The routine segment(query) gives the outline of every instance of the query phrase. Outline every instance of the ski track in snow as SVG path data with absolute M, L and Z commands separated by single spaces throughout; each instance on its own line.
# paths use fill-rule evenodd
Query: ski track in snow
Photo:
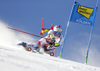
M 100 68 L 87 65 L 75 62 L 74 62 L 67 60 L 62 59 L 54 57 L 52 57 L 46 54 L 41 54 L 29 52 L 24 50 L 20 50 L 20 47 L 19 49 L 7 47 L 0 46 L 0 71 L 100 71 Z

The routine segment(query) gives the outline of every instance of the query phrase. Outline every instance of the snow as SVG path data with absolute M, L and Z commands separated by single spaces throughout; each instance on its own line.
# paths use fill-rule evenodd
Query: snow
M 1 21 L 0 21 L 0 29 L 1 29 L 0 33 L 3 33 L 1 34 L 0 35 L 0 71 L 100 71 L 100 68 L 99 67 L 95 67 L 80 63 L 75 62 L 68 60 L 62 59 L 58 57 L 53 57 L 46 54 L 40 54 L 29 52 L 24 50 L 23 47 L 16 46 L 16 44 L 17 44 L 23 41 L 26 42 L 35 42 L 35 39 L 34 38 L 27 35 L 15 32 L 11 31 L 13 30 L 9 30 L 5 27 L 9 25 L 4 24 L 6 23 Z
M 62 59 L 57 57 L 53 57 L 46 54 L 40 54 L 29 52 L 21 49 L 23 48 L 21 47 L 16 48 L 12 47 L 8 47 L 0 46 L 0 71 L 100 71 L 100 68 L 91 66 L 84 64 L 79 63 L 67 60 Z

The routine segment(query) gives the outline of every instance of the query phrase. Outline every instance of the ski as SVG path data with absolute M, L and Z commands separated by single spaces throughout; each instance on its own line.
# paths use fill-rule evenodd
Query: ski
M 46 52 L 42 53 L 38 50 L 35 50 L 35 47 L 33 51 L 31 47 L 27 47 L 25 42 L 23 42 L 21 43 L 17 44 L 21 46 L 27 51 L 32 51 L 34 53 L 44 54 L 45 53 L 51 55 L 49 56 L 54 56 L 54 53 L 52 52 Z

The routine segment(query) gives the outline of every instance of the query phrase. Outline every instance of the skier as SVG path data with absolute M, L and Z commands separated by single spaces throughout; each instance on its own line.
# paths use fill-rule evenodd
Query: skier
M 30 50 L 34 51 L 35 50 L 40 52 L 43 53 L 47 51 L 49 51 L 59 46 L 59 44 L 60 46 L 63 40 L 62 31 L 62 30 L 60 25 L 56 25 L 53 29 L 53 30 L 48 31 L 48 33 L 46 37 L 42 38 L 36 43 L 30 44 L 23 42 L 20 44 L 27 49 L 28 51 L 32 51 Z

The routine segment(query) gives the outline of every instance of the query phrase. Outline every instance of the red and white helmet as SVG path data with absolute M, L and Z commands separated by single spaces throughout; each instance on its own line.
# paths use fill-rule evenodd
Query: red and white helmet
M 60 25 L 55 25 L 57 26 L 54 26 L 53 30 L 57 32 L 60 32 L 61 34 L 62 30 Z

